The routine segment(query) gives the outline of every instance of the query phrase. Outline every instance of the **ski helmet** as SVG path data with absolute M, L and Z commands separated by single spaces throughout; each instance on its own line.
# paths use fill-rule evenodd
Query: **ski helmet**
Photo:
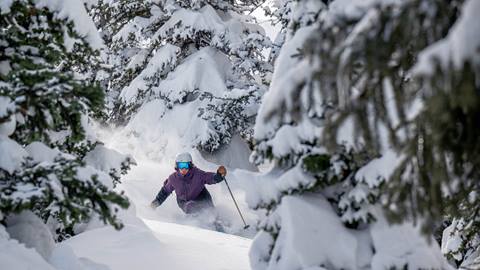
M 190 154 L 187 152 L 183 152 L 185 153 L 180 153 L 176 155 L 175 161 L 176 163 L 181 162 L 192 162 L 192 158 Z

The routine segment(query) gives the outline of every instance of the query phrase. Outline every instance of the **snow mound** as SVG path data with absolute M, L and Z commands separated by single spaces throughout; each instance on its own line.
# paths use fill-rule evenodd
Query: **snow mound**
M 407 222 L 397 225 L 388 224 L 385 219 L 380 219 L 371 226 L 371 236 L 373 241 L 373 245 L 376 251 L 371 263 L 373 270 L 378 270 L 395 267 L 399 269 L 408 264 L 408 269 L 451 269 L 442 255 L 438 246 L 434 239 L 430 239 L 430 244 L 425 237 L 420 237 L 421 233 L 419 227 L 415 227 L 412 223 Z
M 47 260 L 51 256 L 54 245 L 53 237 L 51 233 L 48 228 L 44 225 L 43 221 L 33 213 L 29 211 L 25 211 L 17 215 L 7 217 L 7 231 L 11 237 L 26 245 L 26 247 L 30 248 L 34 248 L 43 258 Z
M 26 245 L 21 244 L 16 240 L 10 239 L 4 227 L 0 224 L 0 268 L 3 269 L 28 270 L 34 269 L 39 270 L 56 270 L 52 266 L 47 263 L 42 257 L 42 256 L 33 249 L 24 247 Z
M 278 236 L 276 244 L 272 251 L 271 257 L 279 259 L 273 263 L 271 262 L 266 269 L 303 269 L 316 266 L 323 265 L 327 266 L 327 269 L 357 269 L 356 264 L 356 254 L 357 240 L 354 234 L 349 232 L 343 225 L 331 208 L 330 204 L 324 199 L 320 197 L 308 196 L 302 198 L 290 196 L 284 196 L 280 205 L 277 210 L 281 218 L 281 230 Z M 264 241 L 269 239 L 261 239 L 265 237 L 257 237 L 251 250 L 255 250 L 257 245 L 265 245 Z M 256 260 L 256 256 L 252 256 L 251 264 L 254 268 L 263 269 Z M 280 254 L 289 254 L 289 256 L 280 256 Z
M 187 270 L 199 268 L 213 270 L 228 269 L 235 270 L 250 269 L 248 262 L 248 249 L 250 245 L 250 240 L 244 238 L 192 227 L 150 220 L 144 220 L 145 224 L 127 224 L 123 230 L 117 231 L 108 227 L 92 230 L 71 238 L 64 243 L 69 246 L 80 256 L 108 265 L 111 269 L 120 270 L 143 269 L 152 269 L 152 266 L 159 266 L 163 269 Z

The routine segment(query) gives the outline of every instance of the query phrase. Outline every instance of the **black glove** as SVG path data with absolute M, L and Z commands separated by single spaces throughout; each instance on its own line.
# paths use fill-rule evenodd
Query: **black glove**
M 221 174 L 217 173 L 214 175 L 214 179 L 215 183 L 218 183 L 224 180 L 224 178 Z
M 159 205 L 160 207 L 160 202 L 159 204 L 158 200 L 155 199 L 151 202 L 150 206 L 152 209 L 156 209 Z

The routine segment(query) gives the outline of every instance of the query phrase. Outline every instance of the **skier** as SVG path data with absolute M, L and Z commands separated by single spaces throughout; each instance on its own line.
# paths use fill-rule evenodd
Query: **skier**
M 214 207 L 212 199 L 210 194 L 205 187 L 205 184 L 215 184 L 221 182 L 225 177 L 227 172 L 225 166 L 219 166 L 216 173 L 203 171 L 194 166 L 192 162 L 192 158 L 190 154 L 186 152 L 177 155 L 175 161 L 175 172 L 170 175 L 164 182 L 164 185 L 158 193 L 156 197 L 151 203 L 151 207 L 154 209 L 161 205 L 174 190 L 176 194 L 178 206 L 187 214 L 195 214 L 202 210 Z

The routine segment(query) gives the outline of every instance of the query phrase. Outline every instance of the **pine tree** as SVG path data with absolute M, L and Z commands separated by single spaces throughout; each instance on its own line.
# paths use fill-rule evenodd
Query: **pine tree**
M 461 252 L 465 256 L 478 252 L 479 222 L 477 217 L 479 212 L 477 194 L 479 189 L 478 182 L 477 160 L 479 115 L 477 110 L 479 99 L 476 83 L 478 76 L 478 62 L 469 48 L 478 46 L 478 38 L 455 33 L 468 32 L 478 22 L 470 12 L 479 9 L 473 2 L 453 1 L 447 3 L 442 1 L 409 1 L 401 5 L 381 5 L 369 11 L 343 41 L 333 46 L 335 50 L 316 47 L 311 49 L 312 55 L 322 55 L 322 63 L 328 63 L 330 58 L 335 64 L 337 81 L 332 88 L 321 88 L 322 95 L 331 97 L 341 107 L 327 123 L 327 141 L 334 141 L 342 126 L 353 120 L 356 124 L 355 141 L 363 148 L 371 150 L 371 156 L 380 155 L 387 159 L 392 149 L 398 156 L 395 164 L 389 174 L 381 175 L 386 181 L 382 190 L 389 219 L 397 223 L 406 219 L 420 220 L 424 233 L 431 234 L 446 217 L 469 226 L 456 226 L 457 233 L 462 235 L 463 241 Z M 466 49 L 455 45 L 449 45 L 448 50 L 459 51 L 443 57 L 439 47 L 454 39 L 469 45 Z M 320 67 L 317 77 L 320 82 L 332 79 L 324 65 Z M 316 40 L 325 40 L 324 36 Z
M 132 20 L 123 25 L 112 38 L 111 48 L 122 48 L 115 53 L 124 60 L 117 62 L 127 68 L 119 69 L 121 73 L 118 77 L 122 82 L 111 80 L 110 85 L 121 90 L 111 119 L 122 119 L 136 121 L 135 116 L 140 115 L 153 106 L 162 108 L 161 120 L 165 114 L 174 113 L 176 107 L 190 107 L 191 118 L 197 128 L 189 130 L 185 137 L 191 138 L 190 145 L 210 152 L 225 144 L 236 134 L 240 134 L 247 140 L 251 139 L 253 120 L 262 94 L 265 90 L 264 75 L 272 69 L 263 59 L 262 50 L 271 45 L 262 29 L 254 24 L 253 18 L 242 14 L 259 4 L 254 1 L 235 2 L 223 1 L 158 1 L 150 3 L 150 14 L 144 17 L 131 16 Z M 162 121 L 158 121 L 153 125 L 162 125 Z
M 147 65 L 153 53 L 155 46 L 149 45 L 150 39 L 154 32 L 166 19 L 161 10 L 158 1 L 138 1 L 126 0 L 106 1 L 100 0 L 96 4 L 89 7 L 89 11 L 107 47 L 105 51 L 106 63 L 103 76 L 97 79 L 105 86 L 107 93 L 107 106 L 110 122 L 120 125 L 125 123 L 130 118 L 125 115 L 125 107 L 119 102 L 118 97 L 122 89 L 129 85 L 141 72 Z
M 436 78 L 427 83 L 413 69 L 424 49 L 445 37 L 459 20 L 461 1 L 412 0 L 400 2 L 384 1 L 367 2 L 359 1 L 334 1 L 321 9 L 310 26 L 300 27 L 288 35 L 277 59 L 272 83 L 260 109 L 255 128 L 255 161 L 260 164 L 266 159 L 274 160 L 275 167 L 258 189 L 265 192 L 251 195 L 254 207 L 268 209 L 267 218 L 260 224 L 261 232 L 253 243 L 251 263 L 256 269 L 284 269 L 318 267 L 329 269 L 370 269 L 427 268 L 438 269 L 447 267 L 439 257 L 439 248 L 427 244 L 435 227 L 445 216 L 469 218 L 473 229 L 476 225 L 472 218 L 476 208 L 470 203 L 477 203 L 475 157 L 469 154 L 477 148 L 478 133 L 473 126 L 478 118 L 474 108 L 479 96 L 473 94 L 477 69 L 471 63 L 459 71 L 446 71 L 457 76 L 457 84 L 449 89 L 462 89 L 466 91 L 455 100 Z M 394 260 L 396 251 L 385 248 L 391 245 L 403 245 L 404 251 L 413 255 Z M 332 240 L 327 248 L 322 242 L 330 240 L 323 230 L 345 235 L 344 239 Z M 458 126 L 464 138 L 456 143 L 448 142 L 447 138 L 459 138 Z M 296 237 L 314 242 L 310 247 L 303 246 Z M 412 222 L 421 224 L 425 237 L 421 236 Z M 294 6 L 301 10 L 309 1 L 298 1 Z M 465 110 L 448 109 L 453 99 L 455 105 Z M 295 221 L 307 217 L 311 226 Z M 403 229 L 408 240 L 397 236 L 398 231 Z M 369 254 L 359 257 L 354 256 L 359 249 Z M 445 71 L 438 68 L 430 68 L 443 76 Z M 385 217 L 391 222 L 404 222 L 397 225 L 386 223 Z M 345 258 L 340 259 L 334 255 L 341 251 Z M 296 253 L 289 252 L 289 246 L 295 246 Z M 446 77 L 444 81 L 456 83 L 451 77 Z M 357 241 L 348 238 L 352 235 L 358 236 Z M 360 236 L 370 235 L 371 241 Z M 455 205 L 463 206 L 452 211 Z M 424 256 L 421 261 L 414 256 Z M 423 243 L 416 246 L 409 242 Z M 470 255 L 476 248 L 469 248 Z M 419 157 L 424 159 L 419 165 Z
M 479 130 L 480 118 L 480 89 L 478 81 L 480 77 L 480 37 L 476 34 L 480 20 L 477 15 L 480 10 L 480 3 L 476 1 L 466 1 L 461 8 L 460 16 L 449 30 L 447 36 L 426 48 L 419 55 L 419 60 L 412 72 L 422 85 L 421 91 L 425 106 L 415 119 L 420 127 L 416 132 L 416 138 L 407 142 L 409 147 L 417 146 L 421 151 L 415 155 L 409 156 L 409 164 L 417 164 L 418 168 L 411 174 L 418 179 L 423 189 L 442 190 L 429 200 L 419 200 L 419 203 L 434 203 L 438 209 L 420 208 L 434 218 L 440 219 L 437 215 L 444 214 L 452 223 L 443 233 L 442 250 L 449 260 L 456 262 L 455 266 L 465 269 L 476 269 L 480 267 L 480 202 L 479 198 L 480 184 L 478 180 L 480 176 L 478 152 L 480 148 Z M 403 171 L 408 165 L 397 169 Z M 435 173 L 427 173 L 435 169 Z
M 92 150 L 103 151 L 89 129 L 89 119 L 102 113 L 104 104 L 104 94 L 101 88 L 87 79 L 89 67 L 98 64 L 98 52 L 102 43 L 81 2 L 46 1 L 38 3 L 32 0 L 15 0 L 9 5 L 2 5 L 0 24 L 0 101 L 0 147 L 2 154 L 0 165 L 0 209 L 2 220 L 12 214 L 31 209 L 46 222 L 53 225 L 59 240 L 74 232 L 74 225 L 89 221 L 94 215 L 117 228 L 123 227 L 115 215 L 119 208 L 126 208 L 129 204 L 126 197 L 113 191 L 113 175 L 118 176 L 121 168 L 106 172 L 96 169 L 86 156 Z M 125 172 L 133 161 L 123 158 L 121 163 Z

